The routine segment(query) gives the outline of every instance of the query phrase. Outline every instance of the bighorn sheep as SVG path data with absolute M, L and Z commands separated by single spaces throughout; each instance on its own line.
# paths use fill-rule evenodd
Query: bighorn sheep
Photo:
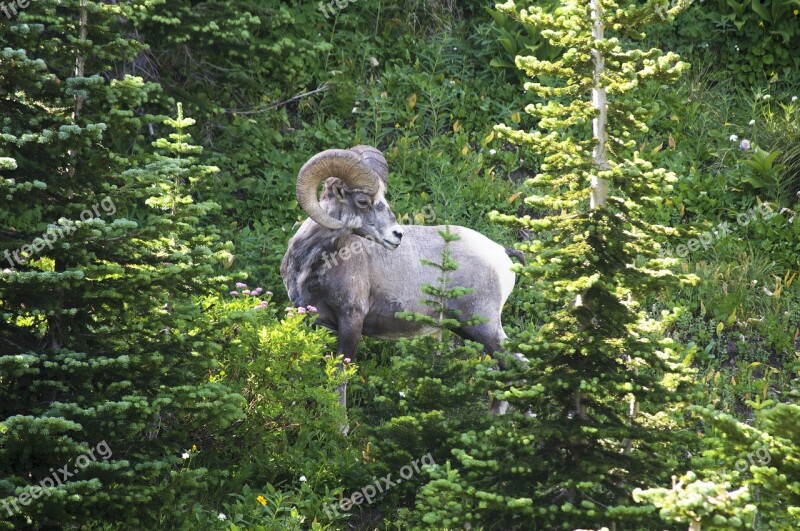
M 421 263 L 423 259 L 439 261 L 443 248 L 443 240 L 438 233 L 444 226 L 401 226 L 384 198 L 388 184 L 388 166 L 381 152 L 371 146 L 357 146 L 348 150 L 330 149 L 314 155 L 299 171 L 296 187 L 298 203 L 309 216 L 291 239 L 281 265 L 281 275 L 294 306 L 316 306 L 319 315 L 316 322 L 338 333 L 338 353 L 354 359 L 361 335 L 390 339 L 419 336 L 433 332 L 432 328 L 395 317 L 397 311 L 412 311 L 432 315 L 431 308 L 421 303 L 420 284 L 437 284 L 438 271 Z M 515 283 L 508 250 L 479 233 L 465 227 L 451 226 L 450 230 L 461 239 L 451 243 L 452 258 L 461 265 L 451 276 L 451 284 L 474 289 L 471 293 L 448 302 L 464 316 L 480 315 L 489 321 L 476 326 L 465 326 L 456 332 L 461 336 L 482 343 L 489 354 L 498 351 L 506 336 L 501 325 L 501 310 Z M 340 391 L 342 405 L 346 408 L 346 383 Z M 502 411 L 504 406 L 497 401 L 491 406 L 494 412 Z M 321 182 L 324 186 L 320 200 L 317 194 Z

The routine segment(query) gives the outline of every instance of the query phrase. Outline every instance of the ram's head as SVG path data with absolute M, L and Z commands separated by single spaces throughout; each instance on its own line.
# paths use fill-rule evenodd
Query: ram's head
M 373 241 L 388 249 L 394 249 L 399 246 L 403 235 L 403 230 L 385 199 L 388 182 L 388 168 L 385 159 L 380 151 L 370 146 L 357 146 L 348 150 L 330 149 L 315 155 L 304 164 L 298 175 L 296 190 L 298 201 L 301 207 L 316 223 L 332 230 L 345 230 Z M 323 191 L 319 200 L 317 194 L 320 183 L 324 183 Z

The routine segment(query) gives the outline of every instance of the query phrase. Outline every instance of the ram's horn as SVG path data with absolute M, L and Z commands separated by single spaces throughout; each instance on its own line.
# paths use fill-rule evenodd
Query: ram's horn
M 377 194 L 380 188 L 380 178 L 361 154 L 350 150 L 330 149 L 319 153 L 310 158 L 299 171 L 296 186 L 296 196 L 301 207 L 316 223 L 331 229 L 338 229 L 344 227 L 342 222 L 330 216 L 321 208 L 318 198 L 318 186 L 329 177 L 335 177 L 341 179 L 349 190 L 362 192 L 371 195 Z
M 359 145 L 350 148 L 350 150 L 360 154 L 367 162 L 372 169 L 384 183 L 384 187 L 388 189 L 388 165 L 386 160 L 381 151 L 374 147 L 366 145 Z

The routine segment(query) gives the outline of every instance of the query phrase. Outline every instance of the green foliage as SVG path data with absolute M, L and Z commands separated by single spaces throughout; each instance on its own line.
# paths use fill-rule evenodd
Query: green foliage
M 772 529 L 792 529 L 800 523 L 800 488 L 794 479 L 798 473 L 797 466 L 800 455 L 800 433 L 794 420 L 800 411 L 796 404 L 765 402 L 757 408 L 756 427 L 738 421 L 732 416 L 708 407 L 693 408 L 708 425 L 705 458 L 723 458 L 717 467 L 705 465 L 708 480 L 699 480 L 692 472 L 687 479 L 687 488 L 657 489 L 647 492 L 637 492 L 634 496 L 653 502 L 662 507 L 661 516 L 668 522 L 676 521 L 685 522 L 687 517 L 703 523 L 703 528 L 718 529 L 740 527 L 744 524 Z M 730 492 L 732 481 L 742 486 Z
M 608 495 L 601 482 L 545 492 L 546 469 L 584 470 L 563 460 L 580 454 L 595 425 L 576 433 L 549 423 L 568 403 L 554 399 L 582 384 L 573 372 L 596 370 L 582 355 L 565 356 L 565 337 L 587 353 L 593 316 L 601 329 L 685 306 L 675 319 L 639 335 L 655 346 L 657 329 L 687 347 L 684 362 L 698 367 L 695 394 L 681 393 L 682 401 L 713 405 L 734 421 L 755 419 L 760 434 L 792 441 L 790 408 L 781 414 L 787 428 L 763 420 L 775 399 L 793 403 L 800 316 L 800 216 L 800 126 L 797 101 L 798 31 L 795 1 L 694 2 L 672 23 L 651 16 L 643 46 L 679 51 L 694 67 L 675 88 L 635 76 L 623 80 L 636 91 L 608 96 L 652 115 L 609 146 L 614 156 L 638 161 L 612 177 L 612 218 L 576 218 L 564 226 L 546 221 L 574 211 L 538 200 L 549 192 L 583 207 L 586 186 L 545 181 L 560 158 L 537 146 L 513 143 L 492 128 L 499 121 L 521 131 L 550 130 L 553 116 L 528 116 L 524 106 L 552 101 L 544 113 L 587 95 L 579 79 L 531 71 L 533 82 L 569 91 L 532 100 L 515 86 L 525 74 L 511 67 L 519 54 L 553 61 L 572 47 L 547 42 L 540 30 L 482 2 L 358 0 L 326 19 L 315 2 L 141 0 L 119 3 L 37 0 L 0 25 L 0 268 L 0 502 L 16 500 L 54 469 L 73 462 L 103 439 L 114 452 L 110 460 L 97 460 L 51 494 L 34 500 L 10 518 L 1 504 L 0 527 L 212 528 L 423 528 L 455 526 L 465 518 L 488 527 L 529 527 L 543 521 L 541 506 L 560 526 L 593 509 L 558 494 Z M 497 372 L 476 344 L 462 344 L 447 331 L 412 343 L 365 340 L 357 374 L 351 362 L 352 436 L 340 436 L 330 333 L 312 329 L 313 315 L 279 311 L 285 296 L 277 266 L 301 214 L 294 198 L 298 168 L 317 150 L 369 142 L 384 150 L 392 172 L 387 197 L 401 223 L 459 223 L 509 245 L 515 240 L 507 229 L 489 221 L 490 211 L 534 220 L 516 235 L 543 257 L 521 276 L 503 314 L 509 332 L 542 375 L 534 379 L 511 359 L 512 373 Z M 702 455 L 677 438 L 632 447 L 630 457 L 611 453 L 608 462 L 623 466 L 649 448 L 663 459 L 662 466 L 636 469 L 644 487 L 670 485 L 664 471 L 692 468 L 698 479 L 669 494 L 677 506 L 703 511 L 711 498 L 746 487 L 762 527 L 795 528 L 787 507 L 797 505 L 790 486 L 735 466 L 760 448 L 732 442 L 707 419 L 694 425 L 705 435 Z M 606 267 L 588 295 L 600 292 L 620 270 L 620 248 L 637 271 L 650 266 L 649 237 L 629 223 L 637 219 L 670 227 L 652 236 L 671 251 L 708 231 L 713 241 L 678 258 L 678 273 L 697 275 L 699 283 L 656 293 L 637 283 L 630 315 L 613 306 L 590 310 L 586 291 L 567 292 L 570 282 L 545 286 L 559 270 L 581 279 L 580 259 Z M 436 464 L 356 510 L 331 518 L 325 506 L 430 452 Z M 622 409 L 629 397 L 604 400 L 600 395 L 620 383 L 612 377 L 583 376 L 599 422 L 633 423 Z M 564 132 L 588 154 L 590 108 L 579 107 Z M 647 172 L 644 160 L 668 171 L 635 193 L 638 205 L 614 202 Z M 486 413 L 486 397 L 516 393 L 511 417 L 491 418 Z M 638 23 L 656 8 L 653 2 L 619 28 L 622 46 L 639 39 Z M 600 236 L 630 229 L 633 236 L 609 255 L 598 253 Z M 641 426 L 671 426 L 669 418 L 639 401 Z M 271 289 L 275 295 L 230 294 L 235 279 Z M 583 308 L 563 333 L 557 330 L 580 292 Z M 537 174 L 537 196 L 516 187 Z M 766 205 L 774 215 L 736 219 Z M 556 241 L 574 245 L 567 254 L 546 246 Z M 770 464 L 790 477 L 797 472 L 775 459 Z M 649 503 L 634 508 L 655 518 L 658 510 Z M 81 3 L 86 5 L 86 38 L 81 38 Z M 557 14 L 554 2 L 537 2 L 546 14 Z M 623 499 L 635 485 L 621 482 L 617 491 Z M 576 443 L 549 451 L 560 436 Z M 425 295 L 440 301 L 452 287 Z M 600 440 L 602 450 L 613 448 L 614 436 Z M 646 369 L 635 377 L 659 377 L 659 371 Z M 589 56 L 565 56 L 584 67 Z
M 795 51 L 800 40 L 800 3 L 796 0 L 719 0 L 707 2 L 695 2 L 676 19 L 675 31 L 680 37 L 674 42 L 681 51 L 691 54 L 705 55 L 709 54 L 725 65 L 725 79 L 734 78 L 749 86 L 780 82 L 791 82 L 796 79 L 800 58 Z
M 208 455 L 201 455 L 203 465 L 227 468 L 232 474 L 218 486 L 206 504 L 216 507 L 212 510 L 196 504 L 191 511 L 213 521 L 220 512 L 228 516 L 228 523 L 247 527 L 263 525 L 270 529 L 328 521 L 323 508 L 332 495 L 341 491 L 341 478 L 351 466 L 354 454 L 347 446 L 339 428 L 344 420 L 339 407 L 337 388 L 345 378 L 353 377 L 356 367 L 346 360 L 343 371 L 336 369 L 343 359 L 330 354 L 333 338 L 325 329 L 313 328 L 315 308 L 287 308 L 282 319 L 271 300 L 272 293 L 259 287 L 249 289 L 240 281 L 229 294 L 205 299 L 206 310 L 196 329 L 216 330 L 219 349 L 216 368 L 208 378 L 240 392 L 246 402 L 246 416 L 226 437 L 224 443 L 208 449 Z M 250 495 L 248 485 L 261 484 L 266 480 L 270 481 L 261 492 L 269 502 L 265 506 L 255 502 L 257 494 Z M 189 507 L 184 507 L 184 517 L 189 518 Z
M 490 61 L 490 65 L 497 68 L 507 69 L 508 73 L 515 77 L 517 82 L 523 82 L 527 81 L 526 75 L 517 68 L 515 63 L 516 57 L 521 55 L 525 56 L 532 55 L 550 61 L 557 59 L 563 51 L 560 47 L 554 46 L 537 31 L 529 26 L 525 26 L 513 17 L 501 10 L 486 8 L 495 23 L 496 41 L 501 45 L 506 57 L 495 57 Z M 538 4 L 549 12 L 553 12 L 559 3 L 552 1 Z
M 676 226 L 683 252 L 676 253 L 680 246 L 661 244 L 667 253 L 681 260 L 681 271 L 698 275 L 698 285 L 658 296 L 655 302 L 660 309 L 685 304 L 690 312 L 674 330 L 684 339 L 696 342 L 700 348 L 696 362 L 718 364 L 740 358 L 770 360 L 779 366 L 793 351 L 795 309 L 799 291 L 793 277 L 798 268 L 797 219 L 791 206 L 796 198 L 797 161 L 786 153 L 795 149 L 798 128 L 796 102 L 791 96 L 754 90 L 755 94 L 730 86 L 719 86 L 710 81 L 709 65 L 701 65 L 684 85 L 672 93 L 659 91 L 652 96 L 664 99 L 671 109 L 658 114 L 646 145 L 655 161 L 684 175 L 676 182 L 673 194 L 648 209 L 647 216 L 656 221 Z M 762 145 L 784 153 L 758 172 L 748 162 L 765 155 Z M 714 340 L 714 329 L 721 321 L 725 327 L 724 337 L 719 341 Z M 762 179 L 770 185 L 756 189 L 744 179 L 757 183 Z M 686 250 L 693 239 L 703 243 L 697 248 Z M 739 341 L 740 334 L 748 337 L 746 342 Z
M 214 529 L 232 531 L 242 529 L 262 531 L 275 531 L 288 530 L 297 531 L 305 529 L 316 530 L 330 529 L 334 525 L 317 519 L 310 519 L 303 515 L 312 513 L 319 508 L 319 501 L 305 482 L 296 491 L 279 490 L 269 483 L 258 492 L 245 485 L 240 493 L 229 494 L 230 501 L 223 504 L 220 512 L 208 511 L 195 504 L 192 524 L 202 529 Z
M 488 369 L 492 359 L 482 352 L 482 345 L 469 341 L 456 345 L 452 331 L 464 325 L 473 325 L 484 321 L 480 316 L 462 316 L 448 309 L 448 302 L 470 292 L 467 288 L 451 285 L 449 274 L 460 266 L 451 257 L 449 243 L 459 239 L 446 228 L 440 234 L 445 241 L 440 262 L 422 262 L 442 272 L 437 285 L 422 285 L 420 291 L 428 297 L 421 300 L 431 307 L 436 318 L 410 312 L 397 313 L 401 317 L 437 329 L 439 333 L 410 341 L 402 340 L 386 374 L 372 377 L 363 387 L 357 387 L 356 395 L 363 402 L 369 401 L 372 406 L 361 413 L 365 425 L 368 442 L 365 458 L 374 477 L 382 477 L 388 473 L 395 473 L 413 460 L 428 455 L 437 466 L 451 459 L 451 450 L 462 432 L 469 428 L 485 426 L 487 422 L 486 388 L 475 379 L 475 374 Z M 415 491 L 423 484 L 427 476 L 415 475 L 380 498 L 379 505 L 385 512 L 398 512 L 393 522 L 403 527 L 421 524 L 419 511 L 411 511 L 411 504 L 402 500 L 411 500 Z
M 342 362 L 341 357 L 331 356 L 333 338 L 326 330 L 310 328 L 315 318 L 312 308 L 288 308 L 285 317 L 279 320 L 268 290 L 261 299 L 262 288 L 247 289 L 240 283 L 229 295 L 206 300 L 209 309 L 204 315 L 207 320 L 198 327 L 216 329 L 223 347 L 218 355 L 219 369 L 209 377 L 214 381 L 224 382 L 241 393 L 247 402 L 247 419 L 235 435 L 237 452 L 257 452 L 268 441 L 268 453 L 274 452 L 283 455 L 298 437 L 338 441 L 338 426 L 343 420 L 338 405 L 337 387 L 354 373 L 355 367 L 348 363 L 341 373 L 335 367 Z M 289 464 L 288 460 L 283 463 L 284 468 Z
M 181 507 L 224 476 L 224 470 L 182 469 L 179 456 L 191 440 L 210 443 L 244 416 L 242 395 L 207 378 L 215 350 L 212 329 L 192 330 L 201 313 L 196 301 L 228 280 L 215 271 L 231 252 L 213 230 L 199 231 L 199 220 L 217 205 L 212 202 L 194 202 L 188 188 L 209 177 L 216 169 L 199 163 L 187 131 L 193 122 L 181 115 L 170 121 L 140 111 L 158 87 L 133 76 L 103 77 L 117 61 L 130 60 L 144 49 L 140 42 L 125 36 L 124 22 L 147 3 L 104 4 L 84 0 L 69 3 L 38 2 L 1 30 L 15 60 L 1 62 L 4 95 L 13 109 L 4 116 L 0 153 L 16 162 L 4 165 L 3 180 L 14 200 L 4 204 L 2 247 L 15 257 L 0 277 L 0 477 L 0 497 L 9 503 L 31 490 L 55 469 L 78 461 L 98 441 L 105 441 L 113 452 L 109 459 L 96 462 L 12 514 L 2 515 L 7 528 L 100 525 L 152 527 L 176 525 L 172 517 L 158 516 L 165 507 Z M 140 156 L 141 132 L 146 124 L 163 122 L 171 135 L 156 142 L 152 155 Z M 29 47 L 35 37 L 43 46 Z
M 760 149 L 756 146 L 751 153 L 749 158 L 744 161 L 745 166 L 752 170 L 751 174 L 740 177 L 742 182 L 748 184 L 756 191 L 766 192 L 771 196 L 781 195 L 777 191 L 778 179 L 778 174 L 784 169 L 784 165 L 774 164 L 777 157 L 781 155 L 781 151 L 777 150 L 772 152 Z
M 752 528 L 755 512 L 755 506 L 749 502 L 751 498 L 749 491 L 745 488 L 729 491 L 730 483 L 726 482 L 721 483 L 699 480 L 691 470 L 669 489 L 661 488 L 644 491 L 635 488 L 633 496 L 636 501 L 655 504 L 659 509 L 659 516 L 667 523 L 689 525 L 690 530 L 700 529 L 717 530 L 747 528 Z
M 543 193 L 527 196 L 526 203 L 552 213 L 540 219 L 495 214 L 496 220 L 533 231 L 533 240 L 518 246 L 529 253 L 528 264 L 519 269 L 548 300 L 548 314 L 541 326 L 527 328 L 514 336 L 509 345 L 530 359 L 526 367 L 505 356 L 507 370 L 485 375 L 498 399 L 508 400 L 517 413 L 493 423 L 488 429 L 464 434 L 453 452 L 457 460 L 451 471 L 443 470 L 421 492 L 420 506 L 427 524 L 436 527 L 520 528 L 544 528 L 567 523 L 571 527 L 626 525 L 645 527 L 653 523 L 651 508 L 634 507 L 629 498 L 630 488 L 663 480 L 679 466 L 674 448 L 678 440 L 667 433 L 680 419 L 665 413 L 679 402 L 687 384 L 675 344 L 658 338 L 672 318 L 665 310 L 659 322 L 647 316 L 637 303 L 659 288 L 678 281 L 655 256 L 654 234 L 665 232 L 641 219 L 642 204 L 656 204 L 676 177 L 651 165 L 634 147 L 633 135 L 647 131 L 646 121 L 658 108 L 635 97 L 633 89 L 650 81 L 665 82 L 676 78 L 684 67 L 673 54 L 624 48 L 622 38 L 594 39 L 588 5 L 567 1 L 554 16 L 537 6 L 519 12 L 511 1 L 497 7 L 545 34 L 552 44 L 569 49 L 559 61 L 551 62 L 535 57 L 517 57 L 517 65 L 532 77 L 546 74 L 551 82 L 526 82 L 526 89 L 542 99 L 525 107 L 538 121 L 539 130 L 529 132 L 500 125 L 496 130 L 505 138 L 544 155 L 540 173 L 526 184 Z M 610 98 L 608 109 L 610 142 L 599 147 L 608 151 L 608 159 L 599 162 L 591 153 L 598 141 L 587 130 L 596 113 L 589 96 L 601 75 Z M 635 5 L 600 2 L 608 29 L 636 35 L 636 22 L 654 14 Z M 589 210 L 590 180 L 594 176 L 611 181 L 613 194 L 605 205 Z M 595 46 L 605 56 L 605 71 L 597 73 L 591 60 Z

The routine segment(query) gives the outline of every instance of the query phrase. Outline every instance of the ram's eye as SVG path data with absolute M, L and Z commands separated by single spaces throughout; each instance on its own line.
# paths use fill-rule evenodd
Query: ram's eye
M 367 200 L 357 200 L 357 206 L 360 208 L 366 208 L 370 207 L 370 202 Z

